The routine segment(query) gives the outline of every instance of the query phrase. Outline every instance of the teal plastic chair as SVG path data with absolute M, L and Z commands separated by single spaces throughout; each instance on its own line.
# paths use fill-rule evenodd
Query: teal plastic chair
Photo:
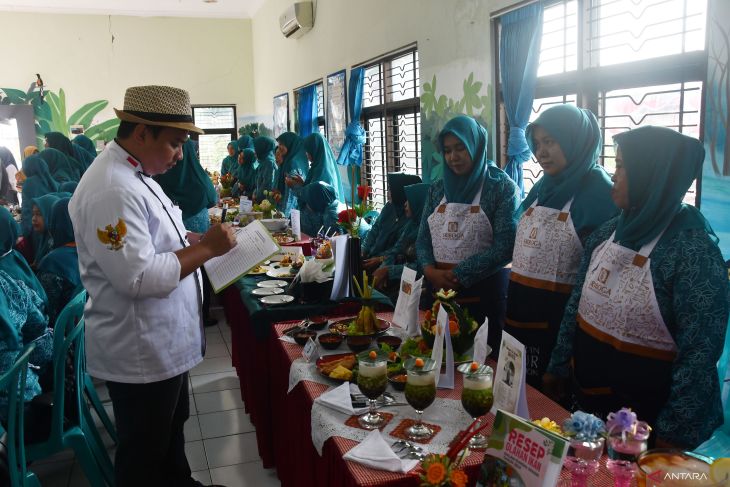
M 0 379 L 0 390 L 6 391 L 8 395 L 7 440 L 8 456 L 8 466 L 10 478 L 10 485 L 20 487 L 41 487 L 41 484 L 33 472 L 27 470 L 26 456 L 24 443 L 24 415 L 25 405 L 24 401 L 29 358 L 35 347 L 35 343 L 31 343 L 25 349 L 12 366 Z
M 70 448 L 74 450 L 77 459 L 85 475 L 93 487 L 114 486 L 112 463 L 92 419 L 91 414 L 83 398 L 84 380 L 84 332 L 83 309 L 86 298 L 85 290 L 72 299 L 58 317 L 54 330 L 53 373 L 53 404 L 50 435 L 46 441 L 25 446 L 28 460 L 38 460 L 49 457 L 63 450 Z M 69 379 L 74 381 L 73 392 L 66 404 L 67 384 L 66 370 L 67 362 L 73 366 L 73 377 Z M 75 415 L 66 414 L 66 408 L 73 408 L 79 413 Z

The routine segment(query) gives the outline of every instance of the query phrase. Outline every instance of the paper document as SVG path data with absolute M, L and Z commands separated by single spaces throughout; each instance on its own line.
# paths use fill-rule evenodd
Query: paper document
M 253 268 L 268 259 L 274 254 L 278 252 L 280 248 L 260 221 L 256 220 L 245 227 L 236 229 L 237 246 L 223 256 L 216 257 L 203 264 L 214 291 L 218 293 L 244 275 Z
M 291 223 L 292 233 L 296 241 L 300 241 L 302 237 L 301 236 L 300 212 L 300 211 L 293 208 L 290 212 L 290 219 Z

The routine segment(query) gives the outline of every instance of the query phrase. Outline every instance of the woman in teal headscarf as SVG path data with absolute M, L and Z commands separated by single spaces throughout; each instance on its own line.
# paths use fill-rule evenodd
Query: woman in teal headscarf
M 692 449 L 705 440 L 723 420 L 716 364 L 721 354 L 728 320 L 728 288 L 727 271 L 713 233 L 700 211 L 681 202 L 693 180 L 701 174 L 705 150 L 699 141 L 666 128 L 647 126 L 616 135 L 616 167 L 612 197 L 622 213 L 597 229 L 588 239 L 576 282 L 565 313 L 544 381 L 545 391 L 555 397 L 570 375 L 580 408 L 601 415 L 627 406 L 653 427 L 657 446 Z
M 72 223 L 68 211 L 68 204 L 71 198 L 61 198 L 53 204 L 49 221 L 50 231 L 53 243 L 53 248 L 40 262 L 38 270 L 38 279 L 42 285 L 48 298 L 49 304 L 48 313 L 50 327 L 54 326 L 57 316 L 74 295 L 76 288 L 81 285 L 78 257 Z
M 23 281 L 27 286 L 35 291 L 39 296 L 44 304 L 42 309 L 46 309 L 48 302 L 47 296 L 41 284 L 36 277 L 26 260 L 14 247 L 20 235 L 20 228 L 9 211 L 5 207 L 0 207 L 0 270 L 4 271 L 17 280 Z
M 308 235 L 317 235 L 319 228 L 337 228 L 337 211 L 339 203 L 336 197 L 335 189 L 329 184 L 322 181 L 316 181 L 301 188 L 299 199 L 300 209 L 301 207 L 300 220 L 302 232 Z
M 51 211 L 53 204 L 63 196 L 71 196 L 64 193 L 52 193 L 33 199 L 32 220 L 33 230 L 30 238 L 33 250 L 33 261 L 31 265 L 32 269 L 37 269 L 40 262 L 50 251 L 53 247 L 53 243 L 52 236 L 50 232 L 50 223 Z
M 27 179 L 23 182 L 22 189 L 21 224 L 24 236 L 29 236 L 32 231 L 32 208 L 34 199 L 49 193 L 58 191 L 58 182 L 52 177 L 47 164 L 38 154 L 27 157 L 23 162 L 23 172 Z
M 239 160 L 236 169 L 232 171 L 237 182 L 233 187 L 232 196 L 248 196 L 253 195 L 255 189 L 257 173 L 259 166 L 254 149 L 246 148 L 239 155 Z
M 74 146 L 68 137 L 59 132 L 50 132 L 45 134 L 45 145 L 46 149 L 54 149 L 59 151 L 67 158 L 67 162 L 70 167 L 69 172 L 75 176 L 71 180 L 79 181 L 88 166 L 85 162 L 81 162 L 77 157 Z M 47 160 L 52 173 L 59 182 L 63 182 L 64 180 L 56 176 L 52 163 Z
M 489 333 L 488 342 L 496 354 L 500 343 L 506 302 L 508 271 L 503 268 L 509 262 L 514 244 L 516 225 L 514 214 L 519 204 L 518 188 L 512 180 L 487 157 L 487 132 L 475 119 L 465 116 L 458 116 L 448 121 L 439 135 L 439 145 L 445 161 L 443 179 L 433 183 L 423 213 L 417 243 L 418 260 L 431 291 L 452 289 L 458 292 L 457 302 L 462 302 L 479 324 L 489 317 Z
M 420 176 L 397 172 L 387 173 L 389 200 L 383 207 L 363 241 L 361 248 L 362 256 L 364 260 L 363 265 L 366 270 L 373 271 L 381 264 L 384 254 L 391 249 L 399 237 L 403 228 L 402 221 L 406 218 L 405 213 L 406 194 L 404 190 L 405 186 L 421 183 Z
M 52 148 L 48 148 L 40 152 L 40 156 L 47 164 L 51 175 L 59 184 L 65 182 L 79 182 L 81 174 L 78 169 L 70 162 L 70 158 L 68 157 L 60 151 Z
M 183 145 L 183 158 L 170 170 L 153 178 L 162 188 L 165 193 L 182 211 L 183 222 L 187 230 L 198 233 L 205 233 L 209 227 L 208 209 L 216 204 L 217 197 L 211 181 L 198 160 L 192 139 L 188 139 Z
M 343 195 L 341 182 L 335 158 L 328 143 L 320 133 L 314 132 L 303 139 L 304 149 L 311 164 L 305 180 L 300 177 L 291 178 L 295 181 L 292 189 L 297 197 L 301 187 L 319 181 L 323 182 L 333 187 L 335 191 L 336 199 L 343 200 Z
M 80 134 L 75 136 L 71 142 L 85 150 L 92 156 L 92 161 L 97 155 L 96 146 L 93 140 L 92 140 L 84 134 Z
M 430 185 L 426 183 L 404 186 L 406 198 L 405 210 L 406 222 L 395 245 L 386 251 L 382 258 L 382 263 L 372 276 L 377 280 L 379 289 L 385 290 L 390 297 L 397 299 L 399 283 L 404 266 L 420 271 L 417 267 L 416 242 L 423 211 Z
M 531 149 L 544 171 L 543 177 L 537 182 L 519 208 L 517 213 L 520 217 L 513 253 L 505 326 L 505 330 L 525 345 L 527 354 L 527 382 L 534 387 L 541 387 L 543 375 L 551 354 L 583 252 L 583 243 L 588 235 L 618 212 L 610 196 L 612 184 L 609 175 L 596 162 L 602 147 L 599 124 L 591 111 L 565 104 L 549 108 L 527 127 L 526 136 Z
M 238 155 L 239 151 L 237 141 L 232 141 L 227 144 L 228 155 L 223 159 L 221 167 L 220 175 L 221 177 L 232 172 L 237 166 L 238 162 Z
M 72 194 L 74 193 L 79 183 L 70 181 L 66 182 L 59 185 L 59 192 L 66 192 Z
M 256 181 L 254 197 L 255 201 L 259 202 L 265 198 L 264 192 L 269 192 L 276 188 L 278 173 L 278 167 L 276 163 L 276 157 L 274 153 L 277 145 L 275 140 L 269 137 L 259 136 L 254 141 L 254 148 L 259 166 L 256 177 Z
M 277 137 L 278 145 L 276 151 L 276 159 L 279 169 L 277 184 L 277 188 L 280 192 L 282 197 L 278 205 L 279 209 L 288 218 L 291 208 L 297 208 L 296 196 L 291 189 L 294 180 L 298 177 L 305 181 L 308 174 L 308 162 L 302 139 L 296 134 L 292 132 L 286 132 Z

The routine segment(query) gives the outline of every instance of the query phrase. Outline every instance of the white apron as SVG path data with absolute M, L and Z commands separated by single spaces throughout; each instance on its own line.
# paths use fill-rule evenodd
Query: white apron
M 471 204 L 455 203 L 448 203 L 444 197 L 431 215 L 427 219 L 431 236 L 434 257 L 437 264 L 447 264 L 447 267 L 452 267 L 470 257 L 491 247 L 493 240 L 493 230 L 489 219 L 480 206 L 480 202 L 484 181 Z
M 573 224 L 570 211 L 573 199 L 570 199 L 561 210 L 538 206 L 538 200 L 534 201 L 521 218 L 517 227 L 510 279 L 526 286 L 564 293 L 569 293 L 574 285 L 583 252 L 583 247 Z
M 578 324 L 585 333 L 602 342 L 607 343 L 619 351 L 659 360 L 672 361 L 676 355 L 677 347 L 663 320 L 657 301 L 650 269 L 650 261 L 649 257 L 664 231 L 636 252 L 613 242 L 615 233 L 594 251 L 591 260 L 583 287 L 577 317 Z

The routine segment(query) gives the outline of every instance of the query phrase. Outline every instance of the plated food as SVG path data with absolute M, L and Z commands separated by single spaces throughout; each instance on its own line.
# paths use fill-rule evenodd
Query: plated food
M 316 363 L 318 370 L 323 376 L 340 381 L 350 381 L 353 377 L 353 371 L 355 368 L 357 363 L 355 355 L 351 353 L 340 354 L 321 357 Z
M 344 336 L 356 335 L 371 336 L 379 335 L 386 332 L 391 327 L 391 323 L 385 320 L 380 319 L 376 319 L 375 331 L 369 334 L 365 334 L 358 331 L 355 323 L 356 319 L 354 317 L 349 319 L 341 320 L 330 324 L 329 329 L 331 333 L 338 333 Z
M 259 275 L 264 274 L 271 269 L 269 266 L 264 265 L 260 265 L 251 269 L 248 273 L 248 275 Z
M 295 240 L 293 237 L 285 234 L 275 234 L 273 235 L 272 235 L 275 241 L 280 245 L 285 245 L 294 242 Z

